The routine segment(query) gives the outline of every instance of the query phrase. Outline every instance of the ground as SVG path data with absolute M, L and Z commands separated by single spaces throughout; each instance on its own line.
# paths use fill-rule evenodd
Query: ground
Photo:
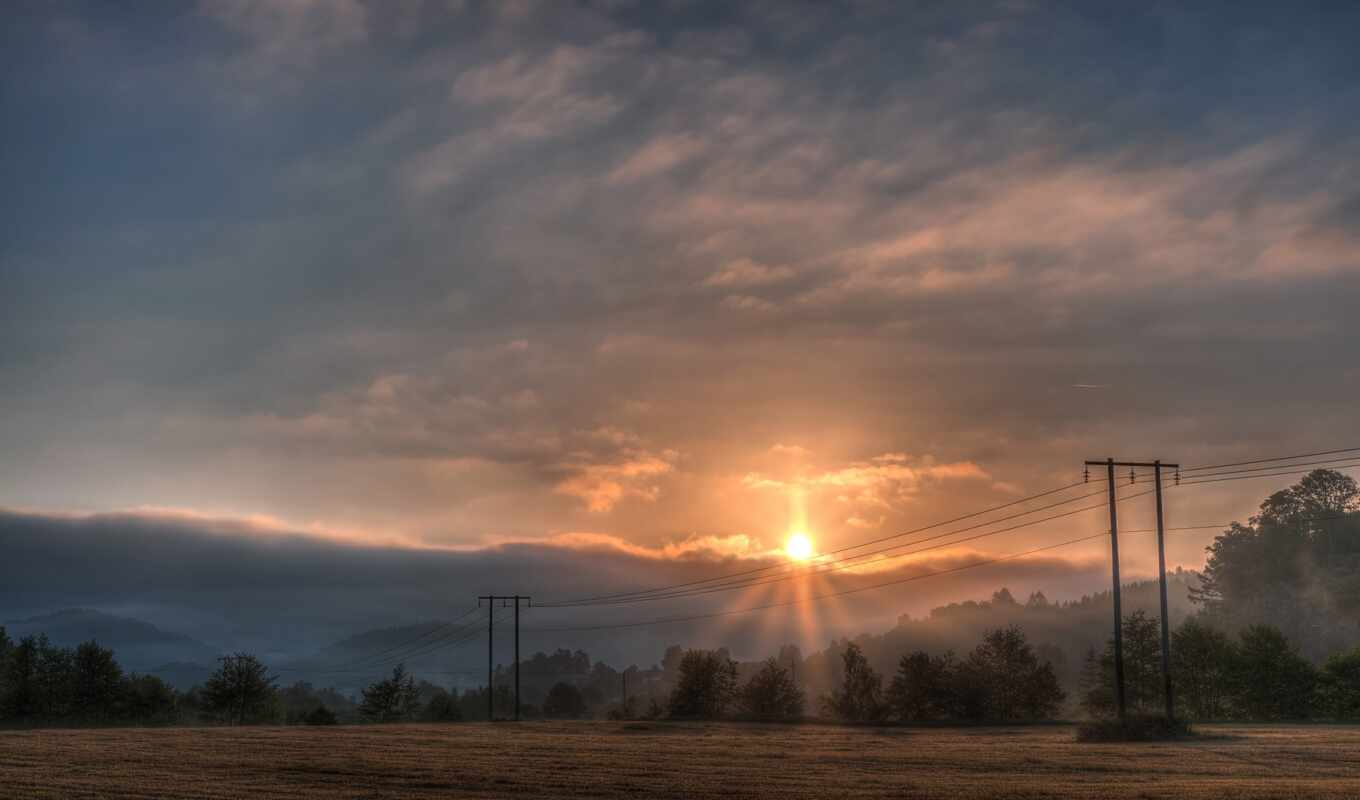
M 1200 728 L 1209 736 L 1191 743 L 1078 745 L 1070 727 L 944 729 L 710 724 L 582 722 L 519 723 L 308 728 L 302 727 L 0 731 L 0 798 L 272 798 L 623 797 L 726 798 L 786 797 L 1001 798 L 1360 798 L 1360 726 L 1217 726 Z

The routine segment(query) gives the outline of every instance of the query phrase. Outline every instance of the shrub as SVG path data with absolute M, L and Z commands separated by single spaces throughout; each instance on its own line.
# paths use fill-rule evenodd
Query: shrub
M 304 724 L 311 726 L 325 726 L 336 725 L 338 720 L 335 714 L 324 706 L 317 706 L 314 710 L 307 714 L 303 719 Z
M 574 685 L 564 682 L 558 682 L 551 687 L 543 704 L 543 716 L 550 718 L 581 718 L 586 712 L 586 703 L 582 692 Z
M 1186 720 L 1170 719 L 1162 715 L 1135 715 L 1122 719 L 1102 719 L 1086 721 L 1079 725 L 1076 734 L 1077 742 L 1129 742 L 1170 740 L 1190 737 L 1194 734 Z

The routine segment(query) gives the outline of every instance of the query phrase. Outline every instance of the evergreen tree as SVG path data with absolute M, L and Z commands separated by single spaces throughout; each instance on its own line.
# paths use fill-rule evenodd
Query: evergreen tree
M 938 720 L 957 713 L 953 684 L 957 665 L 951 653 L 933 657 L 924 652 L 918 651 L 902 657 L 887 692 L 887 702 L 893 713 L 901 719 L 913 721 Z
M 390 678 L 376 682 L 362 690 L 362 701 L 359 708 L 360 714 L 367 720 L 375 722 L 388 722 L 413 719 L 420 710 L 419 693 L 413 676 L 407 672 L 404 664 L 399 664 L 394 668 Z

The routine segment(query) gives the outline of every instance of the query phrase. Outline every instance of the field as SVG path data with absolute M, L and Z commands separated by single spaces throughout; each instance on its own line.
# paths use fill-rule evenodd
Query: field
M 0 732 L 0 798 L 221 798 L 572 797 L 623 798 L 639 796 L 703 798 L 809 797 L 1108 798 L 1360 798 L 1360 727 L 1300 726 L 1218 726 L 1204 729 L 1210 736 L 1187 744 L 1079 745 L 1068 727 L 947 729 L 594 722 L 311 728 L 57 730 Z

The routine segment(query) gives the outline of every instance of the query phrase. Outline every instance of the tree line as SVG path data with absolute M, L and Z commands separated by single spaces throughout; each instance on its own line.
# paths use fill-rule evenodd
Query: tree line
M 847 722 L 920 721 L 1009 721 L 1049 719 L 1057 715 L 1065 698 L 1050 664 L 1040 660 L 1022 632 L 1016 626 L 992 631 L 963 659 L 948 653 L 935 656 L 919 651 L 903 656 L 886 687 L 882 676 L 871 667 L 860 647 L 851 641 L 844 648 L 838 684 L 819 700 L 822 714 Z M 804 716 L 805 694 L 792 680 L 788 669 L 775 659 L 768 660 L 745 684 L 738 687 L 736 663 L 717 651 L 688 650 L 681 661 L 679 681 L 669 697 L 669 717 L 714 719 L 726 716 L 767 720 L 796 720 Z
M 1313 665 L 1277 627 L 1259 624 L 1246 626 L 1233 636 L 1199 618 L 1190 618 L 1171 633 L 1171 666 L 1177 716 L 1196 721 L 1232 720 L 1267 721 L 1324 719 L 1346 721 L 1360 719 L 1360 647 L 1333 654 L 1320 667 Z M 1160 714 L 1164 707 L 1163 679 L 1161 670 L 1159 621 L 1140 611 L 1125 617 L 1122 624 L 1126 706 L 1133 714 Z M 1112 639 L 1101 653 L 1089 651 L 1083 672 L 1081 705 L 1092 718 L 1110 717 L 1116 711 Z

